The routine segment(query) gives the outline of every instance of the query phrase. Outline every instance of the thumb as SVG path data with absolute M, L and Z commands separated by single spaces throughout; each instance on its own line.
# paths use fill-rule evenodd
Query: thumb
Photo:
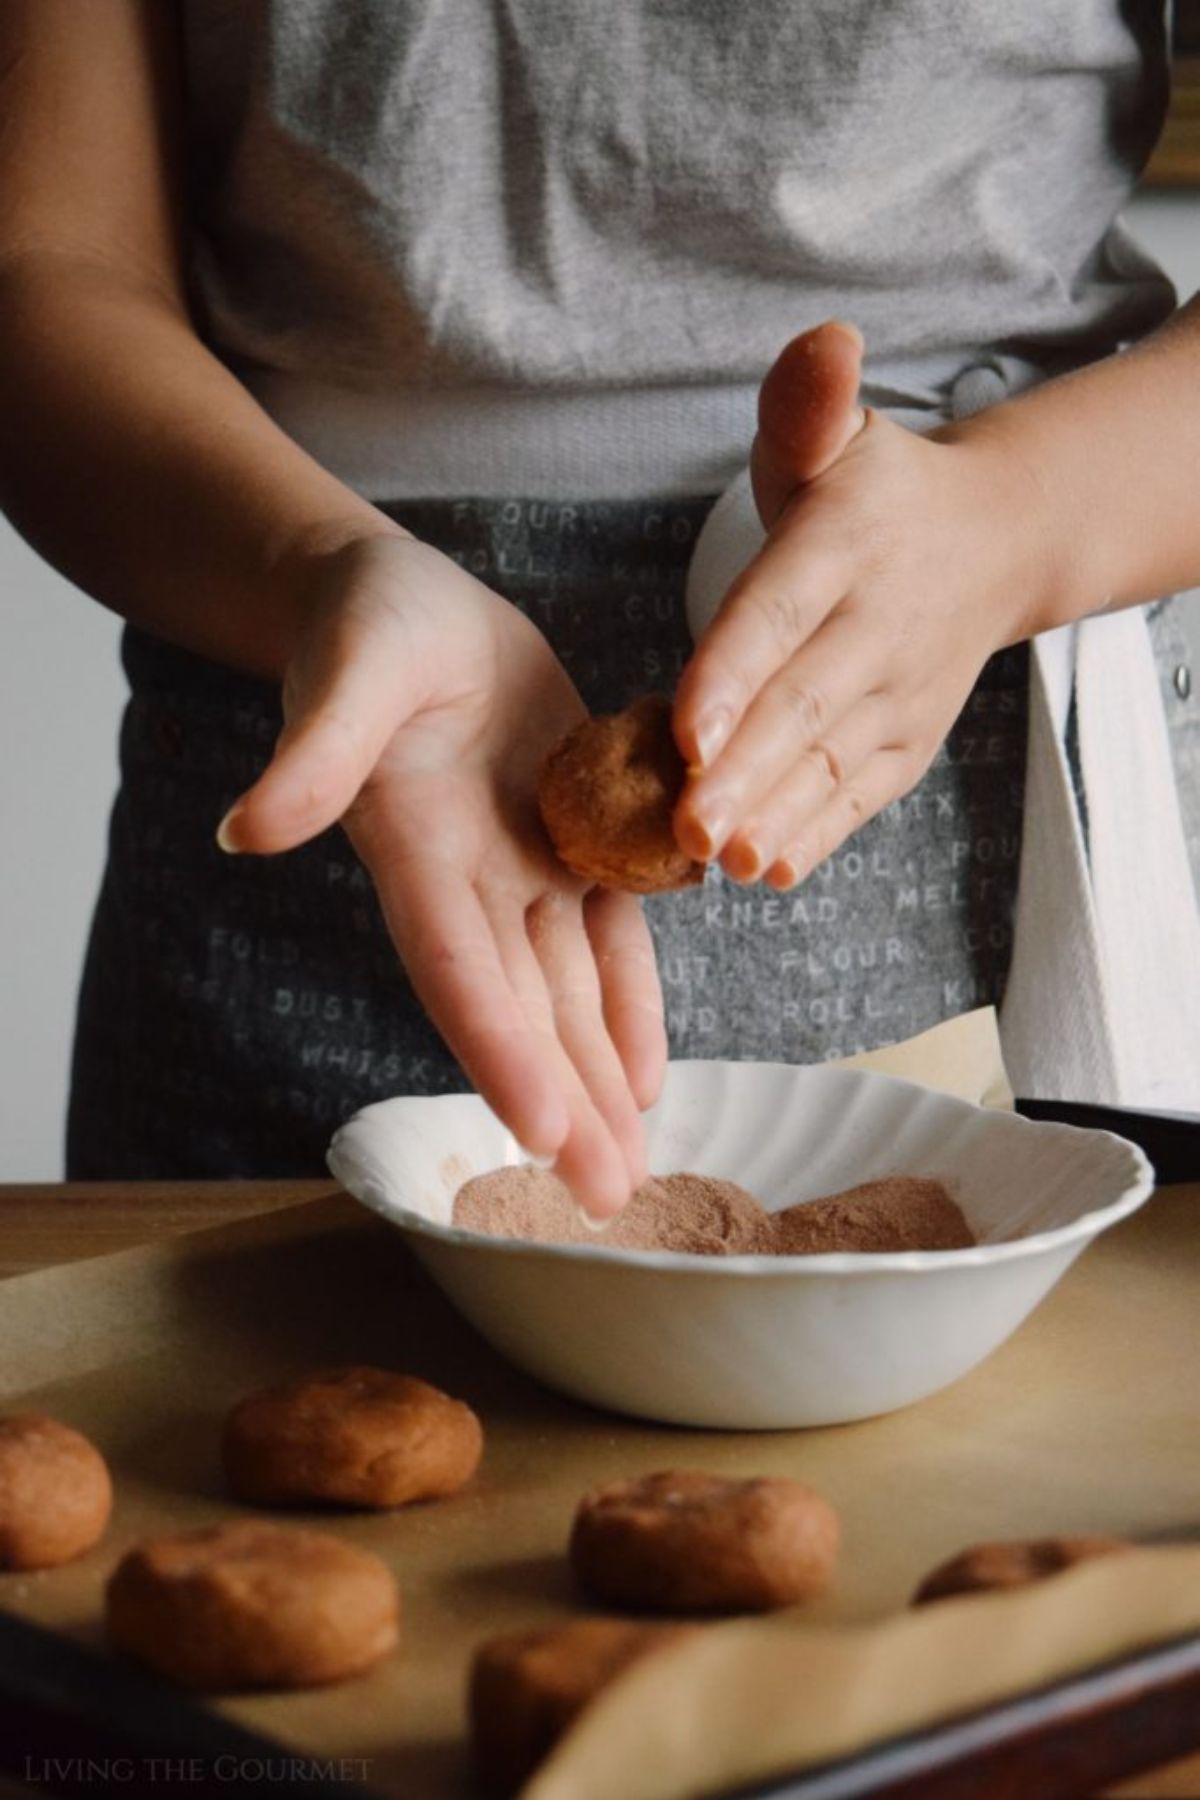
M 793 339 L 781 353 L 763 381 L 759 394 L 758 429 L 751 456 L 751 475 L 756 503 L 764 527 L 769 531 L 795 490 L 831 466 L 861 429 L 866 417 L 857 402 L 864 340 L 856 327 L 839 321 L 829 321 Z
M 270 854 L 291 849 L 315 837 L 343 816 L 359 793 L 393 735 L 426 699 L 422 670 L 428 665 L 397 612 L 365 621 L 341 611 L 323 620 L 293 658 L 284 681 L 285 725 L 268 768 L 226 813 L 217 829 L 217 842 L 225 851 Z

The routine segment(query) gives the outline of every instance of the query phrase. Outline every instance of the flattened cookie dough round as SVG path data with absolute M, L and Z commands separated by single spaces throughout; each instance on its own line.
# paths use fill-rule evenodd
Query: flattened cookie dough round
M 1022 1587 L 1053 1576 L 1082 1561 L 1131 1549 L 1125 1540 L 1104 1536 L 1079 1536 L 1017 1541 L 988 1542 L 971 1547 L 931 1571 L 918 1587 L 911 1604 L 919 1605 L 956 1595 Z
M 474 1758 L 480 1775 L 493 1790 L 509 1794 L 520 1787 L 590 1701 L 629 1666 L 646 1655 L 695 1635 L 702 1627 L 582 1617 L 554 1626 L 505 1634 L 482 1644 L 474 1656 L 469 1683 L 468 1704 Z
M 705 866 L 689 857 L 677 846 L 672 817 L 686 777 L 686 767 L 672 738 L 670 702 L 659 696 L 648 696 L 618 714 L 590 718 L 574 729 L 553 749 L 542 768 L 537 797 L 545 826 L 560 858 L 579 876 L 611 888 L 648 894 L 700 884 Z
M 248 1396 L 226 1418 L 222 1441 L 223 1462 L 231 1489 L 238 1498 L 254 1504 L 281 1505 L 321 1502 L 382 1509 L 454 1494 L 472 1478 L 481 1457 L 483 1436 L 479 1420 L 469 1407 L 419 1379 L 376 1368 L 357 1366 L 316 1373 Z
M 399 1629 L 399 1595 L 393 1575 L 380 1558 L 324 1534 L 259 1522 L 245 1522 L 150 1539 L 132 1549 L 120 1562 L 106 1589 L 106 1627 L 111 1644 L 180 1684 L 204 1692 L 316 1686 L 338 1681 L 368 1669 L 396 1646 Z
M 112 1507 L 112 1487 L 108 1469 L 98 1450 L 81 1433 L 46 1415 L 27 1413 L 0 1417 L 0 1570 L 27 1570 L 55 1566 L 76 1558 L 98 1542 L 107 1527 Z
M 839 1517 L 822 1495 L 785 1477 L 732 1480 L 696 1472 L 672 1471 L 606 1484 L 585 1495 L 577 1512 L 570 1542 L 570 1559 L 581 1588 L 595 1600 L 621 1608 L 666 1612 L 767 1610 L 803 1602 L 823 1590 L 833 1577 L 840 1537 Z

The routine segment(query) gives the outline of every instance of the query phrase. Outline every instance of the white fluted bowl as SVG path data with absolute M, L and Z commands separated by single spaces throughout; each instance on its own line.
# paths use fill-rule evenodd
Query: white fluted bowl
M 903 1407 L 954 1382 L 1009 1337 L 1095 1235 L 1136 1209 L 1152 1191 L 1152 1170 L 1138 1147 L 1112 1134 L 1026 1120 L 869 1071 L 696 1060 L 671 1064 L 661 1100 L 646 1117 L 650 1166 L 656 1172 L 694 1171 L 737 1181 L 773 1211 L 895 1172 L 939 1178 L 953 1194 L 980 1242 L 959 1251 L 726 1258 L 489 1238 L 451 1227 L 452 1201 L 462 1181 L 516 1159 L 511 1136 L 477 1095 L 396 1099 L 366 1107 L 338 1130 L 328 1153 L 329 1167 L 349 1192 L 400 1227 L 431 1276 L 482 1335 L 513 1362 L 555 1390 L 621 1412 L 673 1423 L 722 1428 L 788 1428 L 853 1420 Z

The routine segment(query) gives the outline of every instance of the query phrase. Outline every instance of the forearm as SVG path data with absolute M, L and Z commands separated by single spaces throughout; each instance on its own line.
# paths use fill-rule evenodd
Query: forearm
M 946 441 L 991 446 L 1020 462 L 1027 478 L 1028 500 L 1048 547 L 1048 580 L 1034 592 L 1020 634 L 1026 636 L 1098 611 L 1138 604 L 1200 583 L 1200 295 L 1139 346 L 1036 389 L 935 435 Z
M 205 656 L 261 674 L 278 675 L 287 659 L 304 607 L 306 577 L 323 555 L 355 537 L 398 531 L 383 515 L 324 470 L 282 432 L 198 338 L 178 305 L 150 283 L 78 258 L 36 254 L 0 264 L 0 392 L 0 502 L 22 534 L 71 580 L 120 615 Z

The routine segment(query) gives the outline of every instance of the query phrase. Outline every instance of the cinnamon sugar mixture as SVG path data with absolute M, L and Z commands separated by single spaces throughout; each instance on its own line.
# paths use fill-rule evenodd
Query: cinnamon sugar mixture
M 648 1178 L 617 1218 L 598 1232 L 585 1225 L 566 1186 L 552 1173 L 528 1165 L 498 1169 L 467 1181 L 455 1195 L 453 1225 L 479 1234 L 549 1243 L 594 1244 L 636 1250 L 673 1250 L 708 1255 L 762 1254 L 795 1255 L 850 1251 L 869 1252 L 963 1248 L 976 1242 L 963 1214 L 939 1181 L 897 1174 L 771 1214 L 736 1183 L 687 1172 Z

